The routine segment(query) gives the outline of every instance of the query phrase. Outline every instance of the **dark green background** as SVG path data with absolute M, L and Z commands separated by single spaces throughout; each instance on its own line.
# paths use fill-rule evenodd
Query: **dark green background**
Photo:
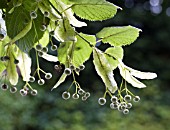
M 111 110 L 109 107 L 109 99 L 107 99 L 108 103 L 104 106 L 99 106 L 97 102 L 98 98 L 102 96 L 104 92 L 104 85 L 99 77 L 96 73 L 92 64 L 92 60 L 86 63 L 86 69 L 81 72 L 81 76 L 77 78 L 83 88 L 91 93 L 91 98 L 84 102 L 80 100 L 75 100 L 71 99 L 66 101 L 61 98 L 62 92 L 66 90 L 70 84 L 72 79 L 68 78 L 67 82 L 60 86 L 60 88 L 50 91 L 54 84 L 62 73 L 53 70 L 53 64 L 49 64 L 45 60 L 41 60 L 41 67 L 46 70 L 53 73 L 53 79 L 46 82 L 46 85 L 42 86 L 32 85 L 38 90 L 39 94 L 35 97 L 29 96 L 21 97 L 19 93 L 13 94 L 0 90 L 0 130 L 92 130 L 90 129 L 99 130 L 166 130 L 170 129 L 169 123 L 170 121 L 170 89 L 169 87 L 170 79 L 170 18 L 166 14 L 166 10 L 170 5 L 170 1 L 164 0 L 162 4 L 162 12 L 159 14 L 155 14 L 149 10 L 144 10 L 144 4 L 147 5 L 148 0 L 126 0 L 126 4 L 134 4 L 130 9 L 125 6 L 125 0 L 109 0 L 124 9 L 121 11 L 119 10 L 116 16 L 112 19 L 101 22 L 88 22 L 88 27 L 79 29 L 77 30 L 89 34 L 94 34 L 101 30 L 105 26 L 117 26 L 132 25 L 142 29 L 143 31 L 137 41 L 130 46 L 124 47 L 125 51 L 124 63 L 133 68 L 144 71 L 152 71 L 158 73 L 158 78 L 153 80 L 148 81 L 144 80 L 148 87 L 144 89 L 134 89 L 130 86 L 128 87 L 141 97 L 141 101 L 139 103 L 135 103 L 129 114 L 125 115 L 115 110 Z M 116 79 L 119 81 L 120 78 L 117 70 L 115 70 Z M 23 84 L 21 83 L 16 87 L 21 88 Z M 100 49 L 104 49 L 103 45 Z

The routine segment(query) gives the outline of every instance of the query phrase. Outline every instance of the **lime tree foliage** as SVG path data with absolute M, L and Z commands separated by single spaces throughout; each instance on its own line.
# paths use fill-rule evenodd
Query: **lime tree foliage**
M 95 35 L 90 35 L 77 32 L 76 28 L 87 26 L 86 23 L 78 20 L 75 15 L 82 19 L 93 21 L 101 21 L 109 19 L 115 16 L 117 10 L 121 10 L 121 8 L 104 0 L 1 0 L 0 3 L 1 15 L 0 38 L 0 70 L 1 78 L 0 76 L 2 90 L 7 90 L 9 87 L 10 93 L 15 93 L 19 89 L 20 94 L 23 96 L 30 94 L 37 95 L 38 91 L 31 86 L 31 82 L 36 81 L 35 76 L 38 77 L 37 81 L 39 85 L 44 85 L 46 80 L 52 79 L 52 74 L 41 69 L 38 59 L 42 58 L 50 62 L 57 63 L 54 67 L 56 69 L 61 69 L 63 65 L 65 70 L 54 86 L 51 86 L 52 90 L 56 88 L 65 81 L 68 76 L 73 76 L 73 82 L 67 90 L 63 92 L 62 97 L 67 100 L 71 97 L 75 99 L 81 98 L 84 101 L 90 97 L 90 93 L 85 91 L 76 80 L 77 75 L 79 76 L 85 67 L 85 62 L 89 59 L 92 54 L 93 58 L 93 62 L 97 73 L 101 78 L 105 86 L 105 91 L 98 101 L 100 105 L 104 105 L 106 102 L 106 96 L 110 96 L 110 108 L 120 110 L 125 114 L 129 113 L 129 110 L 132 106 L 131 101 L 138 102 L 141 98 L 134 94 L 128 89 L 126 84 L 128 83 L 137 88 L 145 88 L 146 86 L 137 79 L 152 79 L 157 77 L 156 73 L 138 71 L 127 66 L 123 63 L 124 52 L 123 47 L 131 44 L 137 39 L 141 30 L 133 26 L 105 27 Z M 30 55 L 31 48 L 35 51 L 37 64 L 37 68 L 33 73 L 31 70 L 32 61 Z M 114 78 L 115 76 L 113 72 L 117 67 L 122 77 L 122 82 L 119 86 Z M 96 44 L 98 43 L 109 44 L 109 47 L 105 50 L 100 50 Z M 17 86 L 20 76 L 25 83 L 24 87 Z M 52 51 L 57 52 L 57 56 L 54 56 L 48 53 L 48 48 Z M 52 38 L 56 39 L 61 44 L 57 45 L 53 43 Z M 75 87 L 75 92 L 70 95 L 70 89 Z

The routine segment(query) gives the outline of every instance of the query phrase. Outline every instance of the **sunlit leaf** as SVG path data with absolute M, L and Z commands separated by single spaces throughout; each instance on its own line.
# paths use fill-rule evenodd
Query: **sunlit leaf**
M 101 31 L 96 34 L 97 37 L 101 39 L 103 43 L 108 43 L 113 46 L 123 46 L 128 45 L 132 43 L 136 40 L 139 35 L 139 33 L 141 30 L 137 28 L 130 26 L 126 26 L 124 27 L 106 27 L 101 30 Z
M 119 7 L 114 5 L 114 4 L 111 3 L 104 0 L 69 0 L 73 2 L 73 5 L 71 7 L 77 16 L 81 17 L 80 18 L 89 20 L 94 21 L 98 20 L 100 21 L 105 20 L 111 18 L 116 14 L 117 10 Z

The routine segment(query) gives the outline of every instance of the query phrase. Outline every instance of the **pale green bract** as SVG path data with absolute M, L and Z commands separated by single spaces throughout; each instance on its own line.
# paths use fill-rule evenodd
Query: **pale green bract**
M 67 5 L 60 0 L 50 0 L 53 4 L 60 12 L 61 14 L 62 12 L 63 17 L 67 17 L 71 25 L 75 26 L 76 27 L 81 27 L 86 26 L 88 25 L 84 22 L 82 22 L 78 20 L 74 17 L 74 13 L 70 7 L 70 5 Z
M 125 65 L 124 64 L 121 60 L 122 59 L 119 59 L 119 63 L 118 67 L 120 71 L 121 76 L 129 83 L 134 87 L 141 88 L 145 88 L 146 86 L 146 85 L 136 79 L 135 77 L 142 79 L 153 79 L 157 77 L 156 73 L 147 72 L 143 72 L 136 70 L 133 69 Z
M 92 21 L 100 21 L 108 19 L 113 17 L 116 13 L 118 8 L 120 9 L 121 8 L 117 6 L 104 0 L 69 0 L 74 3 L 72 4 L 71 8 L 72 8 L 76 15 L 83 19 L 86 19 Z
M 137 28 L 130 26 L 125 26 L 123 27 L 108 27 L 104 28 L 99 32 L 96 34 L 97 37 L 101 39 L 103 43 L 108 43 L 113 46 L 122 46 L 129 45 L 135 41 L 138 37 L 141 30 Z
M 53 62 L 57 62 L 58 61 L 58 57 L 56 56 L 51 55 L 49 54 L 43 53 L 42 58 L 43 58 L 48 61 Z
M 99 50 L 96 48 L 93 51 L 93 62 L 95 66 L 95 68 L 98 74 L 102 79 L 106 87 L 111 93 L 115 93 L 115 92 L 117 89 L 117 84 L 114 78 L 114 76 L 112 68 L 111 69 L 110 65 L 105 56 L 104 53 L 103 53 Z
M 29 55 L 23 52 L 19 51 L 17 58 L 18 61 L 19 59 L 19 63 L 17 65 L 19 68 L 24 82 L 25 81 L 29 81 L 30 76 L 31 72 L 31 67 L 32 63 L 31 58 L 28 56 Z
M 5 46 L 4 48 L 5 44 L 7 44 L 10 40 L 8 36 L 7 36 L 1 41 L 0 42 L 0 57 L 3 56 L 4 52 L 5 54 Z M 0 74 L 6 69 L 5 65 L 0 59 Z
M 63 73 L 59 80 L 57 82 L 51 90 L 51 91 L 56 88 L 62 83 L 64 82 L 67 76 L 65 73 Z
M 17 85 L 18 81 L 18 77 L 19 79 L 16 66 L 14 63 L 14 58 L 13 53 L 14 49 L 14 45 L 12 45 L 8 47 L 8 52 L 7 53 L 10 58 L 7 64 L 7 76 L 9 80 L 9 82 L 13 85 Z

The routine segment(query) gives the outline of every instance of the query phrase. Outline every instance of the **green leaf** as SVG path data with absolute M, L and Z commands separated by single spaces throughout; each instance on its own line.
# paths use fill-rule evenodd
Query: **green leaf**
M 121 47 L 112 47 L 108 48 L 105 52 L 105 56 L 108 61 L 108 62 L 110 65 L 112 69 L 113 70 L 117 68 L 118 64 L 119 64 L 118 59 L 123 59 L 123 48 Z
M 41 39 L 39 39 L 39 40 L 34 46 L 34 47 L 38 44 L 40 43 L 42 46 L 42 47 L 46 47 L 48 45 L 49 41 L 49 32 L 47 31 L 45 31 Z
M 19 59 L 19 63 L 17 64 L 20 70 L 21 74 L 23 78 L 23 81 L 29 81 L 30 76 L 31 72 L 31 63 L 32 65 L 31 58 L 28 56 L 29 55 L 23 52 L 19 51 L 19 53 L 17 59 L 18 61 Z
M 16 64 L 14 64 L 14 56 L 13 51 L 14 53 L 14 48 L 15 46 L 14 45 L 10 45 L 8 48 L 8 50 L 7 54 L 10 58 L 7 64 L 7 76 L 9 80 L 9 82 L 13 85 L 17 85 L 18 81 L 18 75 L 17 71 Z
M 80 18 L 89 20 L 94 21 L 98 20 L 99 21 L 105 20 L 111 18 L 116 14 L 117 10 L 119 7 L 114 5 L 114 4 L 108 2 L 104 0 L 69 0 L 73 2 L 74 2 L 72 6 L 71 7 L 77 16 L 81 17 Z
M 130 26 L 126 26 L 124 27 L 109 27 L 103 28 L 99 33 L 98 32 L 96 36 L 99 38 L 101 38 L 102 42 L 104 43 L 108 43 L 113 46 L 123 46 L 128 45 L 132 43 L 136 40 L 139 35 L 139 33 L 141 30 L 137 28 Z
M 105 56 L 105 54 L 101 52 L 101 51 L 96 48 L 93 51 L 93 62 L 95 66 L 95 68 L 98 74 L 102 79 L 106 87 L 110 92 L 115 93 L 115 92 L 117 89 L 117 84 L 113 76 L 112 68 L 111 68 L 109 63 Z
M 0 61 L 0 76 L 1 74 L 5 69 L 6 68 L 2 61 Z
M 19 6 L 18 8 L 17 6 L 12 14 L 8 14 L 7 12 L 6 20 L 6 24 L 8 36 L 12 39 L 23 30 L 27 25 L 29 23 L 25 21 L 30 21 L 30 12 L 27 11 L 23 6 Z M 24 52 L 28 53 L 29 51 L 34 45 L 43 35 L 44 32 L 40 31 L 40 27 L 43 21 L 43 15 L 38 9 L 37 14 L 37 18 L 33 20 L 32 27 L 28 33 L 23 37 L 15 42 L 18 47 Z
M 72 42 L 63 42 L 65 43 L 60 43 L 60 45 L 58 49 L 58 59 L 60 62 L 61 63 L 65 65 L 67 67 L 69 67 L 69 62 L 68 58 L 70 50 L 71 50 Z
M 58 49 L 58 57 L 60 62 L 66 65 L 70 62 L 76 67 L 78 67 L 84 63 L 84 62 L 88 60 L 92 52 L 92 49 L 89 44 L 85 41 L 82 39 L 86 39 L 90 43 L 95 46 L 96 40 L 95 36 L 83 34 L 81 32 L 80 34 L 76 36 L 77 40 L 74 44 L 74 42 L 69 42 L 61 43 L 61 44 Z
M 59 86 L 60 84 L 64 82 L 67 76 L 65 73 L 63 73 L 59 80 L 57 82 L 54 86 L 51 91 Z
M 7 2 L 8 4 L 7 0 L 0 0 L 0 9 L 7 8 Z
M 104 52 L 115 58 L 116 59 L 121 59 L 122 61 L 123 57 L 124 54 L 123 55 L 124 51 L 123 53 L 123 48 L 121 47 L 116 47 L 118 46 L 114 47 L 111 47 L 109 48 Z
M 59 26 L 56 27 L 55 33 L 54 37 L 60 41 L 62 42 L 71 41 L 75 41 L 75 32 L 73 28 L 72 26 L 71 28 L 71 26 L 68 19 L 66 18 L 62 19 L 59 21 Z
M 49 12 L 49 14 L 48 18 L 50 18 L 50 20 L 55 21 L 59 19 L 61 19 L 60 13 L 59 15 L 58 12 L 55 11 L 50 5 L 48 1 L 42 1 L 40 2 L 39 2 L 38 6 L 42 13 L 44 14 L 45 10 L 47 12 Z
M 24 27 L 26 28 L 22 28 L 24 29 L 20 31 L 10 42 L 11 43 L 13 43 L 22 38 L 31 30 L 32 26 L 32 20 L 30 20 L 30 22 Z
M 91 35 L 88 35 L 81 33 L 80 34 L 76 36 L 77 40 L 77 43 L 76 41 L 75 46 L 73 54 L 73 59 L 72 63 L 75 67 L 79 67 L 81 65 L 90 58 L 90 56 L 92 52 L 92 46 L 91 48 L 89 44 L 90 42 L 90 44 L 94 45 L 96 44 L 96 40 L 95 36 Z M 82 39 L 85 39 L 89 42 L 88 44 L 87 42 Z

